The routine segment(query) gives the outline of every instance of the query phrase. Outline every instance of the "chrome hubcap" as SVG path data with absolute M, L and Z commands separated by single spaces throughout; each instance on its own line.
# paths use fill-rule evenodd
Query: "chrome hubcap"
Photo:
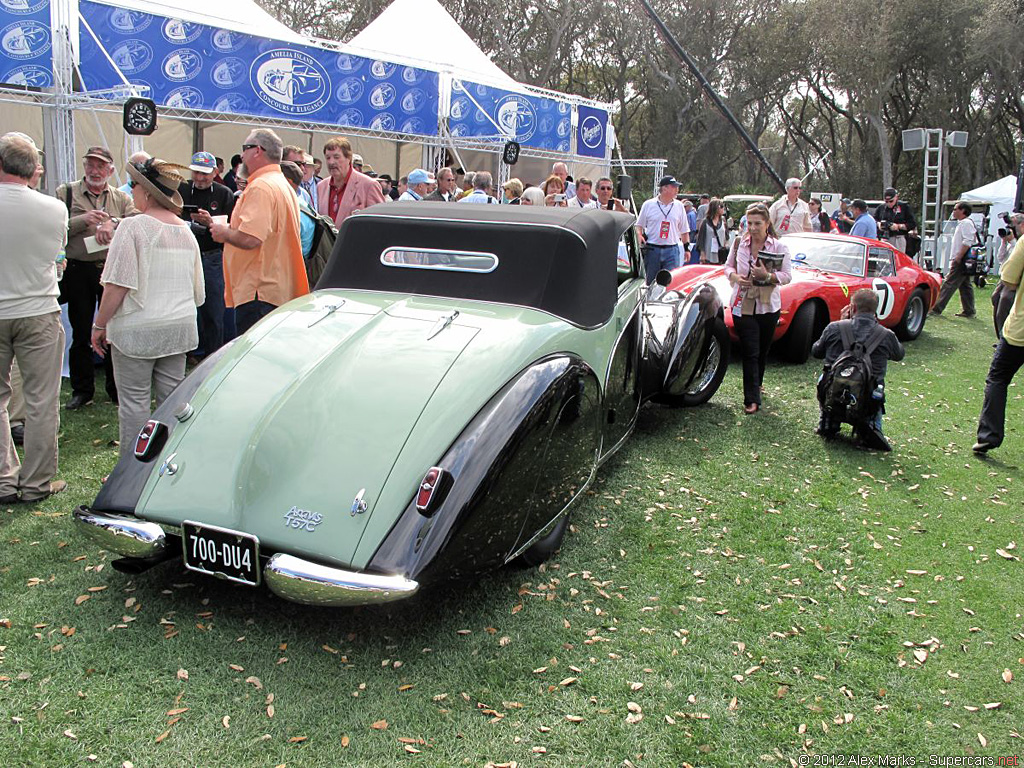
M 694 395 L 704 390 L 713 381 L 719 365 L 721 357 L 721 348 L 716 338 L 712 338 L 711 345 L 709 349 L 705 364 L 700 376 L 695 380 L 691 387 L 686 390 L 686 394 Z
M 916 334 L 920 329 L 924 316 L 924 307 L 923 300 L 918 296 L 912 297 L 910 305 L 908 309 L 907 326 L 908 331 L 912 334 Z

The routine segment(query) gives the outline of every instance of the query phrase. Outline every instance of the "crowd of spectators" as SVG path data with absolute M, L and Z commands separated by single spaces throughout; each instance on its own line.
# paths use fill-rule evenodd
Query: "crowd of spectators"
M 119 407 L 121 454 L 130 450 L 136 433 L 149 417 L 154 394 L 158 405 L 185 375 L 187 356 L 207 357 L 282 304 L 309 291 L 315 278 L 309 268 L 315 244 L 327 229 L 334 233 L 353 212 L 384 202 L 539 206 L 627 211 L 627 201 L 616 199 L 611 178 L 572 178 L 565 163 L 555 161 L 546 177 L 531 185 L 515 177 L 496 188 L 492 173 L 444 166 L 434 172 L 419 167 L 396 179 L 373 171 L 345 137 L 332 138 L 323 147 L 323 162 L 298 146 L 285 146 L 274 130 L 253 129 L 229 162 L 200 150 L 185 167 L 138 152 L 126 160 L 127 183 L 119 188 L 110 183 L 116 160 L 107 148 L 93 145 L 83 154 L 81 178 L 59 186 L 53 199 L 35 191 L 42 173 L 37 147 L 29 136 L 13 132 L 0 137 L 0 211 L 9 224 L 0 252 L 0 503 L 35 501 L 64 489 L 56 476 L 60 373 L 65 345 L 59 305 L 66 303 L 72 338 L 69 356 L 71 394 L 63 408 L 73 412 L 94 401 L 97 358 L 102 358 L 107 396 Z M 779 314 L 779 286 L 789 281 L 788 252 L 777 236 L 792 232 L 843 232 L 887 239 L 901 249 L 916 225 L 912 210 L 889 188 L 872 216 L 865 201 L 844 199 L 830 218 L 817 198 L 801 199 L 801 179 L 786 180 L 786 194 L 770 205 L 750 205 L 740 222 L 740 237 L 733 237 L 724 203 L 720 198 L 679 199 L 679 181 L 669 175 L 659 181 L 658 193 L 641 206 L 636 224 L 648 276 L 688 263 L 723 264 L 734 291 L 730 304 L 742 350 L 745 411 L 755 413 L 760 406 L 766 356 Z M 1005 369 L 1019 364 L 1017 332 L 1004 339 L 979 440 L 982 451 L 999 444 L 999 388 L 1008 378 Z M 968 229 L 970 210 L 961 205 L 953 215 L 960 223 L 954 241 L 954 262 L 935 311 L 959 288 L 965 316 L 973 314 L 973 294 L 956 267 L 973 238 Z M 1010 256 L 1016 237 L 1006 237 L 999 260 L 1019 266 Z M 766 266 L 758 256 L 765 250 L 779 253 L 779 263 Z M 14 442 L 24 443 L 24 465 L 14 449 Z

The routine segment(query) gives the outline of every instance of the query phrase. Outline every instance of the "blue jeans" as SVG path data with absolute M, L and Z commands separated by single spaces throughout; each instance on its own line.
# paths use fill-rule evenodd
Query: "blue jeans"
M 204 274 L 205 302 L 198 310 L 199 346 L 205 356 L 217 351 L 224 342 L 224 318 L 225 302 L 224 298 L 225 286 L 223 270 L 223 249 L 204 251 L 201 256 Z
M 678 245 L 665 246 L 648 244 L 642 248 L 646 272 L 646 284 L 651 284 L 660 269 L 672 270 L 678 267 L 680 262 L 680 249 Z

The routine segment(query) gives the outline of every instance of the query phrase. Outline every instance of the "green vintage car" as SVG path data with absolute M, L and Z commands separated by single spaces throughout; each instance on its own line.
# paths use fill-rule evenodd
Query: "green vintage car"
M 329 264 L 313 293 L 288 303 L 196 368 L 161 406 L 139 435 L 133 455 L 119 461 L 92 505 L 75 510 L 76 527 L 121 557 L 113 567 L 133 574 L 172 558 L 194 571 L 269 589 L 291 601 L 338 606 L 406 599 L 424 585 L 481 574 L 516 559 L 536 564 L 556 551 L 567 527 L 570 506 L 632 430 L 642 403 L 651 398 L 672 405 L 696 405 L 713 396 L 726 372 L 728 339 L 716 290 L 707 286 L 666 293 L 667 271 L 648 287 L 631 215 L 602 211 L 528 207 L 396 203 L 372 207 L 345 220 Z

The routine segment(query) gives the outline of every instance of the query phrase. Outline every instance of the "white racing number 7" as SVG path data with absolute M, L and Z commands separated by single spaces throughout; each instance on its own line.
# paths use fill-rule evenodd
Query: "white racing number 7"
M 892 286 L 886 281 L 880 278 L 874 278 L 872 282 L 872 288 L 879 297 L 879 301 L 877 315 L 880 320 L 887 318 L 893 310 L 895 302 L 895 295 Z

